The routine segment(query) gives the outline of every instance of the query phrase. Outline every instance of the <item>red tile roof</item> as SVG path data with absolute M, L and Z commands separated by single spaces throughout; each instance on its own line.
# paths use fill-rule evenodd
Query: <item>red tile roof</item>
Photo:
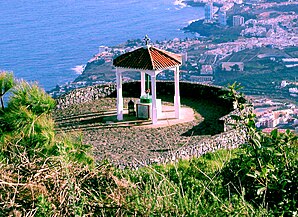
M 162 70 L 170 68 L 181 65 L 182 64 L 182 60 L 181 55 L 176 54 L 166 51 L 158 49 L 152 46 L 148 46 L 146 47 L 142 47 L 130 52 L 128 52 L 124 54 L 119 56 L 113 60 L 113 64 L 115 67 L 119 67 L 132 69 L 147 70 Z

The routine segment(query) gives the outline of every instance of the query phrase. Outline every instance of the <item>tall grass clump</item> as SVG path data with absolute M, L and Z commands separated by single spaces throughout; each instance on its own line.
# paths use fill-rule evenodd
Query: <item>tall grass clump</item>
M 56 135 L 51 114 L 55 106 L 55 101 L 35 84 L 30 84 L 20 80 L 11 91 L 11 95 L 6 108 L 1 112 L 0 117 L 1 134 L 0 135 L 0 216 L 43 216 L 47 215 L 52 216 L 82 216 L 87 213 L 91 213 L 95 210 L 106 206 L 104 204 L 113 205 L 113 200 L 108 198 L 109 193 L 100 194 L 113 185 L 112 167 L 107 164 L 95 164 L 92 154 L 91 146 L 83 144 L 81 136 Z
M 208 216 L 212 215 L 216 216 L 231 215 L 235 214 L 239 215 L 254 216 L 260 216 L 267 212 L 261 209 L 253 207 L 242 198 L 242 195 L 237 195 L 237 202 L 233 199 L 226 197 L 224 193 L 226 188 L 222 183 L 221 170 L 229 161 L 235 157 L 237 151 L 222 150 L 214 153 L 208 153 L 199 158 L 194 158 L 190 160 L 182 160 L 176 163 L 157 166 L 151 166 L 135 171 L 127 170 L 119 173 L 123 178 L 134 184 L 130 191 L 126 196 L 125 210 L 127 214 L 132 215 L 139 216 Z

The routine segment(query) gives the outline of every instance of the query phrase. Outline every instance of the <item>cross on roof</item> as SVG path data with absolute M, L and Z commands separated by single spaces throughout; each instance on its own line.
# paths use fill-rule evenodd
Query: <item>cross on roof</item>
M 148 35 L 145 35 L 144 39 L 142 40 L 144 40 L 146 45 L 149 45 L 150 37 L 149 39 Z

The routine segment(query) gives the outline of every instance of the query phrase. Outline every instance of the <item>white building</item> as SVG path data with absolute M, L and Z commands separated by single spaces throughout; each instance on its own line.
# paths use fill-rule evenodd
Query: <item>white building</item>
M 213 73 L 213 69 L 211 65 L 202 65 L 201 71 L 201 75 L 212 75 Z
M 281 85 L 282 88 L 286 87 L 288 84 L 289 83 L 285 80 L 282 80 Z
M 237 15 L 233 16 L 233 26 L 235 27 L 240 26 L 244 24 L 244 17 L 242 16 Z
M 271 118 L 273 119 L 269 119 L 267 123 L 267 127 L 272 128 L 276 127 L 279 123 L 279 119 L 277 119 Z
M 298 88 L 289 88 L 289 93 L 293 93 L 298 94 Z
M 185 64 L 188 60 L 188 56 L 187 52 L 185 52 L 181 54 L 182 56 L 182 64 Z
M 219 13 L 219 24 L 222 26 L 226 26 L 227 24 L 227 18 L 226 11 L 220 10 Z
M 99 53 L 107 52 L 109 48 L 110 47 L 104 46 L 99 46 Z
M 214 12 L 213 8 L 213 4 L 212 2 L 208 2 L 207 4 L 206 2 L 205 9 L 205 21 L 209 21 L 213 20 L 213 12 Z
M 213 81 L 213 76 L 200 76 L 192 75 L 191 77 L 190 75 L 190 80 L 194 82 L 208 83 L 212 83 Z
M 222 70 L 229 71 L 234 71 L 232 70 L 239 71 L 244 71 L 244 63 L 242 62 L 222 62 L 221 66 Z M 235 70 L 236 68 L 234 70 L 234 66 L 235 68 L 237 64 L 237 70 Z

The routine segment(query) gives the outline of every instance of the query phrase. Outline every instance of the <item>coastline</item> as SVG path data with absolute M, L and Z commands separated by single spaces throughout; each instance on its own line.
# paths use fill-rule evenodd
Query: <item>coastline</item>
M 72 70 L 78 65 L 84 64 L 97 52 L 100 45 L 115 46 L 128 40 L 140 38 L 141 40 L 147 33 L 154 41 L 167 39 L 191 37 L 191 34 L 186 35 L 180 29 L 187 25 L 187 21 L 197 18 L 197 9 L 192 8 L 184 4 L 181 0 L 177 1 L 173 0 L 160 2 L 152 1 L 134 1 L 120 2 L 115 0 L 103 1 L 99 4 L 97 0 L 83 1 L 71 5 L 70 1 L 61 0 L 43 3 L 39 1 L 35 4 L 31 4 L 26 1 L 21 1 L 18 8 L 11 1 L 7 1 L 7 10 L 11 12 L 9 16 L 5 16 L 1 21 L 3 35 L 7 35 L 1 42 L 1 50 L 6 51 L 1 53 L 0 58 L 0 68 L 3 70 L 13 71 L 17 77 L 27 80 L 37 81 L 45 90 L 49 91 L 57 85 L 63 85 L 74 80 L 77 76 L 78 70 Z M 45 14 L 37 21 L 35 18 L 41 14 Z M 56 5 L 57 10 L 51 10 L 53 5 Z M 67 4 L 67 7 L 57 8 L 61 5 Z M 22 16 L 27 18 L 19 22 Z M 23 14 L 16 17 L 12 14 Z M 47 19 L 48 15 L 52 17 L 52 20 Z M 69 21 L 74 20 L 76 24 Z M 39 10 L 35 9 L 40 6 Z
M 83 64 L 77 65 L 71 68 L 78 76 L 73 80 L 73 82 L 77 80 L 80 75 L 84 74 L 85 70 L 88 69 L 88 64 L 94 61 L 96 62 L 96 60 L 93 56 L 87 63 L 87 64 Z M 184 34 L 188 33 L 185 31 L 185 27 L 186 28 L 193 23 L 204 20 L 204 15 L 203 15 L 197 19 L 194 19 L 187 21 L 187 25 L 186 26 L 182 26 L 179 28 L 178 29 Z M 190 3 L 194 1 L 176 0 L 172 3 L 174 4 L 172 5 L 179 6 L 182 8 L 189 7 L 193 7 Z M 195 8 L 196 7 L 200 7 L 201 8 L 206 4 L 204 3 L 200 4 L 196 4 Z M 205 37 L 199 35 L 195 32 L 192 33 L 194 33 L 194 37 Z M 117 47 L 123 45 L 122 43 L 117 45 L 111 46 L 112 47 Z M 66 82 L 66 84 L 68 83 L 70 82 Z M 51 89 L 50 92 L 52 91 Z M 171 40 L 170 38 L 169 40 Z
M 188 25 L 192 25 L 191 24 L 199 21 L 204 20 L 204 16 L 201 16 L 203 17 L 193 20 L 189 21 L 188 24 Z M 215 8 L 213 15 L 216 15 L 214 14 L 218 13 L 219 9 L 219 7 L 215 6 L 214 5 L 214 10 Z M 186 28 L 189 26 L 185 27 Z
M 206 3 L 202 2 L 197 2 L 186 0 L 183 1 L 183 2 L 188 5 L 192 7 L 203 7 L 207 4 Z
M 184 0 L 183 2 L 188 5 L 194 7 L 204 7 L 206 5 L 207 1 L 206 2 L 202 1 L 196 2 L 188 0 Z M 220 7 L 224 6 L 223 5 L 222 3 L 214 2 L 213 1 L 213 6 Z
M 193 23 L 203 20 L 204 20 L 204 17 L 201 18 L 188 21 L 188 26 L 182 28 L 182 29 L 186 28 Z
M 74 79 L 74 80 L 67 82 L 63 85 L 60 86 L 67 86 L 71 87 L 68 90 L 68 91 L 74 88 L 79 88 L 85 86 L 86 82 L 87 81 L 82 81 L 80 80 L 85 80 L 87 78 L 81 79 L 86 76 L 84 75 L 86 74 L 90 74 L 89 71 L 91 71 L 92 76 L 90 77 L 97 77 L 93 67 L 96 68 L 97 66 L 102 64 L 102 67 L 105 69 L 103 71 L 107 70 L 110 72 L 112 71 L 112 67 L 108 66 L 108 63 L 103 64 L 104 63 L 98 63 L 97 58 L 92 57 L 86 64 L 80 64 L 75 66 L 71 68 L 76 74 L 77 75 Z M 185 31 L 190 25 L 199 22 L 203 22 L 204 18 L 204 14 L 201 15 L 201 16 L 196 19 L 189 20 L 186 25 L 181 25 L 179 29 L 182 33 L 187 39 L 187 33 L 191 33 L 193 34 L 193 38 L 204 38 L 205 36 L 193 31 Z M 195 6 L 191 5 L 192 1 L 178 0 L 173 1 L 173 5 L 181 7 L 181 9 L 187 7 L 197 7 L 202 8 L 205 4 L 203 3 L 199 4 L 195 4 Z M 125 43 L 122 43 L 117 45 L 111 46 L 106 46 L 113 49 L 119 47 L 123 47 Z M 50 93 L 57 91 L 57 85 L 56 87 L 48 91 Z M 105 77 L 108 78 L 106 82 L 111 82 L 111 76 L 109 75 Z M 166 40 L 168 41 L 169 42 L 174 38 L 170 39 L 172 38 Z M 112 59 L 107 60 L 112 62 Z M 218 7 L 217 9 L 215 13 L 218 11 Z M 137 39 L 133 39 L 137 41 L 139 40 Z M 100 54 L 98 54 L 93 55 L 96 56 Z M 86 80 L 90 81 L 90 78 Z M 103 73 L 98 73 L 101 74 Z
M 71 68 L 71 70 L 73 70 L 77 75 L 81 75 L 84 71 L 86 66 L 85 64 L 80 64 L 82 65 L 76 65 L 76 66 Z
M 175 0 L 174 3 L 174 5 L 183 7 L 187 7 L 187 4 L 182 0 Z

